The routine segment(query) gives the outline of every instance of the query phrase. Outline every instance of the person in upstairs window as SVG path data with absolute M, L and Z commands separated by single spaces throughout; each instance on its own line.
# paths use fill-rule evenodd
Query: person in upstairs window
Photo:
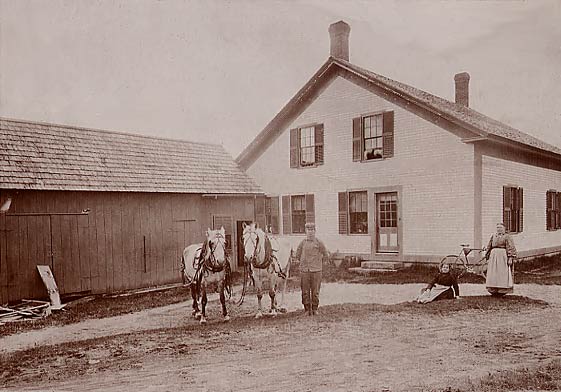
M 486 287 L 489 293 L 494 296 L 500 296 L 508 293 L 512 293 L 514 284 L 513 279 L 513 265 L 517 255 L 516 249 L 512 237 L 506 232 L 504 223 L 497 223 L 496 228 L 496 232 L 492 235 L 486 248 L 486 257 L 488 262 L 486 276 Z
M 459 298 L 460 292 L 456 274 L 451 269 L 449 264 L 445 263 L 440 266 L 439 273 L 434 278 L 426 287 L 422 289 L 420 293 L 415 300 L 417 303 L 426 303 L 438 300 Z

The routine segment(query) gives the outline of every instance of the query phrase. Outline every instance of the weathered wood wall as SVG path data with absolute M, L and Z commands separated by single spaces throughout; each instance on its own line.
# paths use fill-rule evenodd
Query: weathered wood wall
M 180 262 L 182 252 L 186 245 L 203 241 L 205 229 L 212 226 L 213 214 L 230 214 L 234 222 L 238 219 L 253 219 L 253 199 L 243 197 L 210 199 L 193 194 L 93 192 L 41 191 L 21 191 L 7 191 L 13 196 L 13 203 L 7 214 L 0 214 L 0 304 L 26 298 L 43 298 L 47 294 L 36 270 L 36 265 L 45 264 L 51 267 L 61 294 L 81 292 L 105 293 L 164 284 L 181 281 Z M 77 213 L 89 208 L 89 215 L 47 215 L 51 213 Z M 20 215 L 19 214 L 40 213 L 46 215 Z

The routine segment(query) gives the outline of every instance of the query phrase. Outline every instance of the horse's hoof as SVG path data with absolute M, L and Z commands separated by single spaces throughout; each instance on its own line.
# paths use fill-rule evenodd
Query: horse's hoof
M 198 312 L 194 314 L 194 318 L 198 320 L 201 319 L 202 315 L 200 312 Z
M 200 322 L 201 325 L 203 325 L 207 324 L 207 320 L 206 319 L 201 317 Z
M 263 314 L 260 312 L 256 314 L 255 317 L 257 319 L 259 319 L 263 317 Z
M 275 309 L 272 309 L 270 312 L 271 317 L 276 317 L 277 315 L 277 313 Z
M 224 322 L 229 322 L 230 321 L 230 317 L 231 316 L 227 315 L 225 316 L 224 317 Z

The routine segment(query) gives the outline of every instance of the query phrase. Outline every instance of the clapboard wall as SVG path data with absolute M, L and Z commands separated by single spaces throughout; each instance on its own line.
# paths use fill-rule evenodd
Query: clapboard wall
M 13 201 L 8 213 L 0 214 L 0 304 L 26 298 L 45 298 L 46 291 L 36 270 L 36 265 L 50 265 L 61 294 L 84 292 L 99 293 L 108 293 L 130 289 L 160 285 L 181 281 L 180 268 L 181 254 L 186 245 L 203 241 L 206 228 L 212 228 L 214 214 L 232 216 L 232 220 L 253 220 L 253 197 L 224 197 L 210 198 L 197 194 L 104 192 L 1 190 L 5 197 L 9 194 Z M 90 212 L 82 214 L 85 209 Z

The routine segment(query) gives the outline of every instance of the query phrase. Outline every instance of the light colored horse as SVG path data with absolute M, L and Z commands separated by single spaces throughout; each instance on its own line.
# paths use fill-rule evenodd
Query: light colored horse
M 200 318 L 200 324 L 206 324 L 207 285 L 214 282 L 218 284 L 218 288 L 224 321 L 230 321 L 226 306 L 224 289 L 228 290 L 231 295 L 230 274 L 230 266 L 225 249 L 225 231 L 223 227 L 219 230 L 212 230 L 208 229 L 206 235 L 206 241 L 202 244 L 196 244 L 186 247 L 183 252 L 182 261 L 183 278 L 184 284 L 190 284 L 192 298 L 193 300 L 193 314 L 196 318 Z M 202 312 L 199 308 L 199 297 L 201 300 L 201 306 Z
M 275 317 L 277 313 L 276 294 L 277 284 L 279 277 L 283 278 L 287 278 L 292 252 L 291 245 L 286 240 L 275 238 L 270 235 L 265 233 L 262 229 L 252 223 L 243 227 L 244 260 L 246 267 L 248 267 L 256 288 L 258 301 L 258 310 L 255 317 L 259 318 L 263 316 L 261 301 L 263 294 L 263 281 L 269 280 L 269 294 L 271 301 L 271 307 L 270 314 Z

